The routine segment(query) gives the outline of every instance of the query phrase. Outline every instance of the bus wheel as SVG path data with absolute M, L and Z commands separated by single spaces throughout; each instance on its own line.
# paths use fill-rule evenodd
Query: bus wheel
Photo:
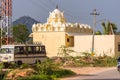
M 17 61 L 17 65 L 22 65 L 22 61 Z
M 41 61 L 40 60 L 36 60 L 35 63 L 35 64 L 39 63 L 40 65 Z

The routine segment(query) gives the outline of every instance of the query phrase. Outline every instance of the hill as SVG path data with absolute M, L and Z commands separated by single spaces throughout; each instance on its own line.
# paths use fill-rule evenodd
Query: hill
M 36 23 L 40 23 L 38 21 L 28 16 L 24 16 L 22 17 L 21 17 L 15 21 L 13 22 L 13 26 L 18 24 L 22 24 L 26 25 L 29 31 L 32 32 L 32 30 L 31 29 L 33 24 Z

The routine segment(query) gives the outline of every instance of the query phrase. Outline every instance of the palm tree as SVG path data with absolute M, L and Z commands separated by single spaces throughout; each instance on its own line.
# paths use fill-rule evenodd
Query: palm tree
M 101 24 L 103 27 L 103 34 L 109 34 L 107 35 L 116 34 L 118 28 L 117 28 L 116 24 L 112 23 L 109 21 L 107 23 L 103 22 Z

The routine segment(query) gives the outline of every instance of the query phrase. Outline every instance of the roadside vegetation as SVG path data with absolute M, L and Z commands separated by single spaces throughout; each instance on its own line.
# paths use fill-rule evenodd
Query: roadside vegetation
M 62 63 L 61 64 L 62 66 L 77 67 L 90 67 L 88 66 L 97 67 L 112 67 L 117 65 L 117 57 L 111 57 L 104 54 L 103 56 L 99 56 L 95 57 L 95 56 L 88 52 L 84 52 L 83 51 L 82 56 L 73 57 L 68 54 L 74 52 L 76 51 L 74 51 L 68 47 L 62 46 L 61 46 L 59 51 L 58 54 L 62 57 L 58 59 L 60 59 L 59 62 L 61 61 Z
M 90 67 L 88 66 L 97 67 L 112 67 L 117 65 L 117 57 L 111 57 L 104 54 L 104 56 L 100 56 L 96 57 L 92 55 L 88 52 L 86 52 L 82 53 L 82 56 L 80 56 L 74 57 L 69 54 L 75 52 L 75 51 L 70 48 L 65 46 L 61 46 L 59 49 L 58 55 L 59 57 L 48 58 L 44 61 L 40 63 L 38 62 L 35 64 L 31 64 L 33 65 L 26 64 L 18 65 L 14 63 L 9 64 L 5 64 L 1 62 L 0 65 L 0 80 L 60 80 L 60 78 L 76 75 L 75 73 L 69 70 L 63 68 L 66 67 Z M 12 27 L 13 33 L 13 41 L 17 43 L 32 43 L 31 39 L 29 37 L 28 39 L 29 33 L 29 31 L 25 25 L 19 24 Z M 120 34 L 120 32 L 117 32 L 117 26 L 115 24 L 108 21 L 107 23 L 103 22 L 102 24 L 103 28 L 103 33 L 100 31 L 96 32 L 97 35 L 101 35 L 104 34 L 108 35 L 115 34 Z M 3 69 L 7 67 L 7 70 L 5 70 Z M 2 34 L 3 35 L 5 35 L 4 31 Z M 4 41 L 3 44 L 5 43 Z
M 91 56 L 83 56 L 81 57 L 71 57 L 71 60 L 67 61 L 64 61 L 68 63 L 65 64 L 63 63 L 64 66 L 75 67 L 91 67 L 89 66 L 94 67 L 113 67 L 117 65 L 117 61 L 115 57 L 104 56 L 94 57 L 92 61 Z
M 75 75 L 75 73 L 69 70 L 61 68 L 61 66 L 59 64 L 55 63 L 54 63 L 52 59 L 47 58 L 46 60 L 40 63 L 38 62 L 35 64 L 30 65 L 28 64 L 17 65 L 14 63 L 9 65 L 9 67 L 7 69 L 9 70 L 5 71 L 4 70 L 4 66 L 2 62 L 0 65 L 0 74 L 1 72 L 0 76 L 0 80 L 7 80 L 5 79 L 10 80 L 60 80 L 59 78 L 70 76 Z
M 68 54 L 74 52 L 72 49 L 64 46 L 61 46 L 59 51 L 58 54 L 59 57 L 48 58 L 42 62 L 38 62 L 35 64 L 31 64 L 33 65 L 26 64 L 18 65 L 14 63 L 8 64 L 5 64 L 1 63 L 0 66 L 0 80 L 7 80 L 5 79 L 14 80 L 60 80 L 60 78 L 76 75 L 77 74 L 69 70 L 65 69 L 67 67 L 92 67 L 90 66 L 95 67 L 112 67 L 117 65 L 117 62 L 116 57 L 112 57 L 104 55 L 105 56 L 100 56 L 96 57 L 91 55 L 90 53 L 86 52 L 82 53 L 83 55 L 81 56 L 73 57 Z M 7 67 L 6 66 L 9 68 L 7 68 L 8 70 L 6 71 L 2 70 Z M 9 67 L 8 66 L 9 64 Z

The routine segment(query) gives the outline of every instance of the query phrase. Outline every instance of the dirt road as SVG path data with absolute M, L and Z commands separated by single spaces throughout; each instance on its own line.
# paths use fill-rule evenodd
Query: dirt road
M 78 74 L 76 76 L 70 77 L 69 78 L 64 78 L 60 80 L 72 80 L 73 77 L 73 80 L 76 80 L 75 78 L 79 77 L 79 76 L 82 76 L 82 75 L 93 75 L 93 74 L 98 74 L 105 71 L 112 70 L 112 69 L 116 69 L 116 67 L 82 67 L 82 68 L 66 68 L 66 69 L 69 69 L 75 72 L 76 73 Z M 78 79 L 77 80 L 78 80 Z

